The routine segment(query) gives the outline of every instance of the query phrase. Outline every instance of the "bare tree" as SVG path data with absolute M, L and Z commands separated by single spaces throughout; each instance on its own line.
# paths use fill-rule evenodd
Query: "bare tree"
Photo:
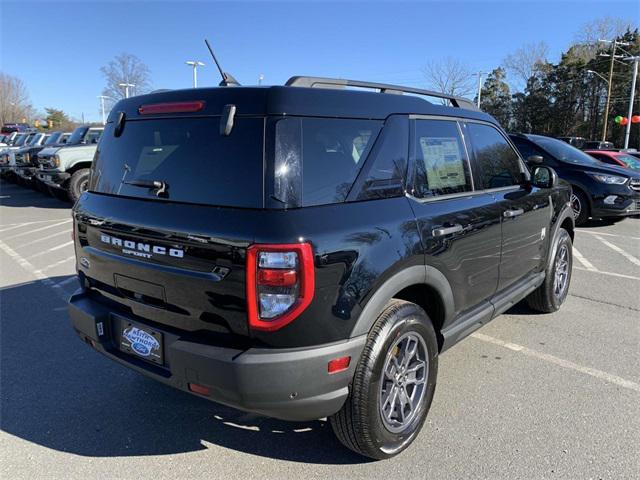
M 450 95 L 465 97 L 472 95 L 474 91 L 474 86 L 471 72 L 467 66 L 458 60 L 450 57 L 441 60 L 428 62 L 423 71 L 428 87 L 433 90 Z M 443 103 L 448 103 L 444 100 Z
M 627 30 L 632 30 L 633 28 L 630 22 L 621 18 L 617 18 L 609 16 L 604 17 L 584 24 L 576 35 L 576 42 L 584 44 L 593 44 L 602 39 L 611 39 L 622 36 Z
M 125 88 L 119 84 L 130 84 L 135 86 L 129 88 L 129 96 L 147 93 L 151 88 L 150 69 L 137 56 L 127 53 L 121 53 L 100 69 L 106 81 L 106 86 L 103 90 L 102 94 L 110 98 L 105 103 L 111 105 L 117 101 L 125 97 Z
M 31 104 L 27 90 L 22 80 L 16 77 L 0 72 L 0 124 L 12 122 L 17 122 L 30 121 L 34 114 L 34 110 Z
M 513 87 L 519 91 L 523 91 L 529 80 L 539 68 L 542 64 L 546 63 L 546 61 L 549 49 L 546 43 L 541 41 L 541 42 L 526 44 L 507 56 L 503 61 L 503 65 L 510 75 L 510 78 L 515 79 Z

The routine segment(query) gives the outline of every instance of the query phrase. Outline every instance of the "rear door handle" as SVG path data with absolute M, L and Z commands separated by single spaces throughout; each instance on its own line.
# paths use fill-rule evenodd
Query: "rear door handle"
M 503 216 L 506 218 L 511 218 L 516 217 L 523 214 L 525 210 L 521 209 L 517 209 L 515 210 L 507 210 L 503 212 Z
M 450 227 L 443 227 L 437 228 L 432 230 L 432 234 L 435 238 L 436 237 L 447 235 L 460 232 L 464 230 L 463 226 L 459 224 L 456 224 Z

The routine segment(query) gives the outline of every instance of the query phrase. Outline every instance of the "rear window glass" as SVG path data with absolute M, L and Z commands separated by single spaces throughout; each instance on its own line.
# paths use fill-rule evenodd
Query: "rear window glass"
M 291 118 L 277 120 L 275 131 L 274 174 L 274 199 L 287 206 L 310 206 L 344 202 L 382 126 L 382 121 L 346 119 L 308 118 Z
M 260 118 L 248 118 L 236 117 L 234 128 L 229 136 L 221 136 L 219 132 L 220 122 L 219 116 L 202 118 L 192 118 L 127 121 L 120 137 L 114 137 L 114 123 L 107 125 L 94 162 L 90 190 L 115 195 L 211 205 L 256 208 L 263 207 L 263 142 L 264 120 Z M 166 186 L 166 194 L 152 187 L 153 182 L 163 182 Z

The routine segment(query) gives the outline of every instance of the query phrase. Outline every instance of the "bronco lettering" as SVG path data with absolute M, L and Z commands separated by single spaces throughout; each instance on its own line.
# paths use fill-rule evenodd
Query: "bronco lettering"
M 104 234 L 100 234 L 100 240 L 104 243 L 119 247 L 124 246 L 122 253 L 146 258 L 150 258 L 153 256 L 147 252 L 159 255 L 168 255 L 172 257 L 180 258 L 184 258 L 184 252 L 182 249 L 174 248 L 169 248 L 140 242 L 136 242 L 128 240 L 124 240 Z

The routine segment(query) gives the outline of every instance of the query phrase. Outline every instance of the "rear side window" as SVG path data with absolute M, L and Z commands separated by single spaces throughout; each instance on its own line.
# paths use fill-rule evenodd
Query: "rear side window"
M 506 187 L 520 184 L 521 166 L 518 155 L 499 131 L 495 128 L 488 125 L 468 122 L 467 127 L 475 155 L 476 162 L 480 170 L 480 182 L 483 188 L 488 189 Z
M 289 117 L 277 120 L 275 131 L 273 198 L 286 206 L 311 206 L 344 202 L 381 128 L 382 122 L 368 120 Z
M 237 118 L 230 136 L 221 136 L 219 132 L 220 117 L 200 118 L 189 118 L 127 121 L 120 137 L 114 137 L 114 123 L 108 124 L 94 160 L 90 190 L 97 192 L 132 197 L 223 206 L 258 208 L 263 207 L 263 140 L 264 118 Z M 159 195 L 158 190 L 143 186 L 155 181 L 167 183 L 166 194 Z
M 414 195 L 419 198 L 466 192 L 472 190 L 471 172 L 463 141 L 460 134 L 457 123 L 453 121 L 429 120 L 415 120 L 415 140 L 414 144 L 416 161 L 415 188 Z
M 351 196 L 357 200 L 365 200 L 400 196 L 404 194 L 403 188 L 407 170 L 407 155 L 409 147 L 409 121 L 407 117 L 401 116 L 391 116 L 387 120 L 382 131 L 373 147 L 368 159 L 353 188 Z

